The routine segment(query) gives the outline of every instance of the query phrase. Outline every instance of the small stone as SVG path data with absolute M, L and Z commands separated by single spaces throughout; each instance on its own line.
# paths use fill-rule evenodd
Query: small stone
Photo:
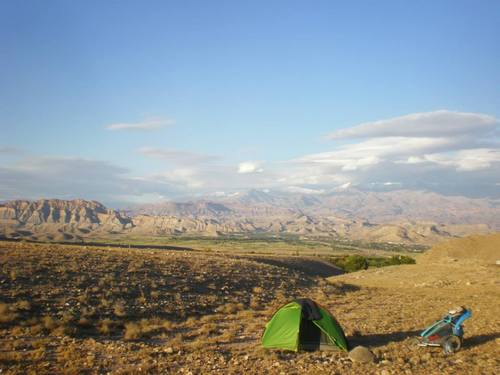
M 172 347 L 167 347 L 165 350 L 166 353 L 168 354 L 172 354 L 174 351 Z
M 367 348 L 363 346 L 357 346 L 349 352 L 349 358 L 353 361 L 365 363 L 373 362 L 374 360 L 374 356 L 372 352 Z

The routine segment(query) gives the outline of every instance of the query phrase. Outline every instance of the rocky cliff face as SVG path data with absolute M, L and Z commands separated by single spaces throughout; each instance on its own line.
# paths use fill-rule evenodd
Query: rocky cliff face
M 35 201 L 18 200 L 10 201 L 0 204 L 0 233 L 7 237 L 25 237 L 37 234 L 45 234 L 48 239 L 72 239 L 98 231 L 105 232 L 122 231 L 132 227 L 132 221 L 129 217 L 123 216 L 116 211 L 108 209 L 99 202 L 82 200 L 72 200 L 44 199 Z
M 73 200 L 59 200 L 57 199 L 45 200 L 29 201 L 22 200 L 10 201 L 0 205 L 0 219 L 15 220 L 23 224 L 31 224 L 35 225 L 45 223 L 63 223 L 86 224 L 90 225 L 95 224 L 100 224 L 104 221 L 109 221 L 124 224 L 130 219 L 121 217 L 116 211 L 108 209 L 97 201 Z

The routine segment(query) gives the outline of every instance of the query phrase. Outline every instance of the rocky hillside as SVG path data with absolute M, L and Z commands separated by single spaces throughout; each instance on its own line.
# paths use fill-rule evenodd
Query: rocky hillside
M 242 208 L 210 202 L 186 203 L 170 203 L 142 210 L 155 214 L 136 213 L 133 217 L 108 208 L 97 202 L 81 200 L 46 200 L 30 201 L 18 200 L 0 204 L 0 235 L 7 238 L 25 238 L 41 240 L 81 240 L 85 238 L 115 236 L 170 236 L 174 235 L 213 236 L 236 234 L 248 235 L 255 234 L 294 235 L 310 238 L 344 238 L 374 242 L 385 242 L 431 244 L 445 238 L 461 236 L 472 233 L 484 233 L 489 231 L 488 225 L 447 225 L 430 222 L 405 221 L 394 223 L 372 223 L 366 220 L 331 215 L 327 216 L 305 214 L 302 210 L 274 207 L 265 202 Z

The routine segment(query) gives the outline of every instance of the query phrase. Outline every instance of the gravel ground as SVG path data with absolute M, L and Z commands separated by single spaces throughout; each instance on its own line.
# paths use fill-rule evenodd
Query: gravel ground
M 452 260 L 444 258 L 435 263 L 420 262 L 416 265 L 397 266 L 370 270 L 323 279 L 293 268 L 262 263 L 256 260 L 178 251 L 83 248 L 75 246 L 0 243 L 0 369 L 7 374 L 33 373 L 42 374 L 66 373 L 93 374 L 113 373 L 232 374 L 301 374 L 305 371 L 312 374 L 500 374 L 500 284 L 497 267 L 468 259 Z M 352 346 L 361 345 L 368 347 L 376 356 L 373 363 L 354 363 L 341 351 L 295 353 L 263 350 L 260 346 L 260 336 L 266 322 L 280 305 L 291 299 L 302 296 L 311 297 L 331 311 L 343 327 Z M 464 347 L 460 352 L 446 357 L 439 348 L 419 348 L 411 344 L 411 338 L 455 305 L 465 305 L 473 309 L 473 317 L 466 321 Z

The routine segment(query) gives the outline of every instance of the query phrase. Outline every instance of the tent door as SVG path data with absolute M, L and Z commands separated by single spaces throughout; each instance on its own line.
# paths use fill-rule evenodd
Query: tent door
M 320 349 L 321 339 L 322 333 L 321 329 L 314 324 L 312 320 L 301 319 L 301 324 L 299 332 L 299 343 L 300 349 L 305 350 L 309 350 L 314 351 Z

